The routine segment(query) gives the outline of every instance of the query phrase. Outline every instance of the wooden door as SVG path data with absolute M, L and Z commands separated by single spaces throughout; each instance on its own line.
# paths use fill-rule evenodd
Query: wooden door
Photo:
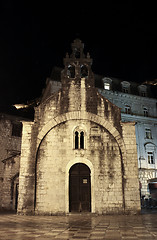
M 69 206 L 70 212 L 82 212 L 86 211 L 90 212 L 91 210 L 91 187 L 90 174 L 90 170 L 85 164 L 79 163 L 72 166 L 69 173 Z

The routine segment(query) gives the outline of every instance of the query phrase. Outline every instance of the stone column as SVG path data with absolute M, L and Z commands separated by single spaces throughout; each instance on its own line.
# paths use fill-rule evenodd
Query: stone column
M 126 160 L 125 158 L 123 159 L 124 169 L 124 188 L 125 208 L 125 212 L 128 213 L 139 213 L 141 209 L 140 200 L 139 182 L 138 171 L 138 166 L 137 151 L 136 142 L 135 127 L 135 123 L 130 122 L 128 123 L 122 123 L 123 137 L 124 142 L 126 149 Z
M 21 156 L 20 166 L 19 183 L 19 188 L 18 207 L 18 211 L 17 209 L 18 214 L 33 214 L 34 212 L 34 202 L 35 182 L 35 168 L 36 140 L 36 134 L 34 130 L 34 123 L 32 122 L 23 122 L 23 132 L 22 137 Z

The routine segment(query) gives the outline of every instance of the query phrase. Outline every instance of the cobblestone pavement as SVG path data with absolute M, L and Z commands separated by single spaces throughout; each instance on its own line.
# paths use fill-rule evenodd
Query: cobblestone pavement
M 92 239 L 97 240 L 101 239 L 112 240 L 128 240 L 137 239 L 135 240 L 143 239 L 141 240 L 157 239 L 157 213 L 152 214 L 146 213 L 145 214 L 130 216 L 122 215 L 110 216 L 112 215 L 102 216 L 96 216 L 88 214 L 75 214 L 67 216 L 22 216 L 14 214 L 0 214 L 0 240 L 51 240 L 56 239 L 65 240 L 63 239 L 81 240 Z

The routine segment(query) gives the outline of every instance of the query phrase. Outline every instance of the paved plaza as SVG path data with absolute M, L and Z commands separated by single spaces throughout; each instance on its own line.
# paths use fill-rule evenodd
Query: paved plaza
M 66 239 L 81 240 L 92 239 L 97 240 L 102 239 L 111 240 L 109 239 L 116 240 L 124 239 L 129 240 L 135 239 L 137 240 L 141 239 L 142 240 L 157 239 L 157 213 L 143 213 L 145 214 L 131 216 L 121 215 L 112 216 L 110 215 L 101 216 L 97 216 L 90 214 L 75 214 L 67 216 L 22 216 L 14 214 L 0 214 L 0 240 L 49 240 L 58 239 L 62 240 Z

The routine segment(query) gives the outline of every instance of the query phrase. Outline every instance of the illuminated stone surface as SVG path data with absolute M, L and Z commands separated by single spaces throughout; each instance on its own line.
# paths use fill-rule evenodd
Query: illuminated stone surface
M 91 69 L 92 60 L 89 55 L 85 56 L 82 42 L 77 39 L 72 44 L 72 54 L 64 59 L 64 63 L 65 67 L 61 74 L 62 87 L 55 93 L 51 90 L 51 86 L 48 84 L 39 105 L 35 109 L 35 117 L 34 122 L 23 122 L 23 131 L 21 153 L 19 185 L 18 214 L 40 214 L 45 215 L 60 214 L 64 214 L 74 210 L 80 211 L 85 210 L 100 214 L 107 213 L 136 213 L 140 211 L 140 202 L 138 170 L 135 129 L 135 123 L 121 123 L 121 112 L 119 108 L 100 95 L 94 85 L 94 75 Z M 85 165 L 89 168 L 90 174 L 90 187 L 88 197 L 83 185 L 80 190 L 80 182 L 74 189 L 70 189 L 69 175 L 72 165 L 80 163 Z M 70 200 L 69 192 L 76 191 L 72 194 L 74 200 Z M 85 208 L 85 205 L 90 205 L 90 210 Z M 81 140 L 80 135 L 82 131 L 83 139 Z M 76 141 L 76 132 L 79 139 Z
M 156 214 L 129 215 L 128 216 L 122 215 L 117 215 L 95 216 L 88 214 L 87 215 L 75 214 L 68 216 L 21 216 L 5 214 L 6 215 L 0 215 L 0 239 L 11 240 L 33 240 L 38 239 L 36 240 L 71 239 L 75 240 L 78 239 L 86 240 L 84 239 L 92 239 L 96 240 L 101 239 L 123 240 L 132 239 L 136 240 L 145 239 L 157 239 L 157 221 Z

